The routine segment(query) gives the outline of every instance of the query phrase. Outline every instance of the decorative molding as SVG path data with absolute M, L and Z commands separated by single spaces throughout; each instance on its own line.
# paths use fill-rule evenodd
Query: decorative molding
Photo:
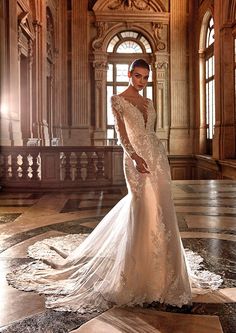
M 114 0 L 111 5 L 108 5 L 108 8 L 112 10 L 122 9 L 127 10 L 125 9 L 138 10 L 151 10 L 151 8 L 149 2 L 151 1 L 147 0 Z
M 166 46 L 165 42 L 163 41 L 161 36 L 161 32 L 163 28 L 163 24 L 161 23 L 152 23 L 153 34 L 156 44 L 157 50 L 161 51 L 165 50 Z
M 155 68 L 160 69 L 158 70 L 163 69 L 167 69 L 168 67 L 168 62 L 164 61 L 165 62 L 156 62 L 155 64 Z
M 130 14 L 145 12 L 145 14 L 162 13 L 163 11 L 163 13 L 167 11 L 166 6 L 166 2 L 164 5 L 163 1 L 159 0 L 97 0 L 92 9 L 95 13 L 100 12 L 98 13 L 105 12 L 121 12 L 125 11 L 127 13 L 132 13 Z
M 96 70 L 106 70 L 108 69 L 108 65 L 106 61 L 101 61 L 97 62 L 99 61 L 94 61 L 93 65 Z
M 100 84 L 101 84 L 105 77 L 107 69 L 108 69 L 108 65 L 106 61 L 94 61 L 93 64 L 93 66 L 95 70 L 95 78 L 96 84 L 98 84 L 100 88 Z
M 108 23 L 106 22 L 97 21 L 96 20 L 95 25 L 97 29 L 97 36 L 92 43 L 92 46 L 94 50 L 97 50 L 102 48 L 103 43 L 103 39 L 105 36 L 106 31 L 107 33 L 108 27 Z
M 27 11 L 22 11 L 18 16 L 17 21 L 18 19 L 18 29 L 22 28 L 21 29 L 23 34 L 24 33 L 25 34 L 27 38 L 33 39 L 35 38 L 35 34 L 32 19 L 31 21 L 30 13 Z

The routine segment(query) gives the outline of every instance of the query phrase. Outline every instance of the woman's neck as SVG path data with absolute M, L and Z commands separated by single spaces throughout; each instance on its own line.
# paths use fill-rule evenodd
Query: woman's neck
M 131 97 L 132 97 L 136 98 L 141 96 L 137 90 L 131 85 L 129 85 L 125 92 L 126 92 L 126 94 L 130 96 Z

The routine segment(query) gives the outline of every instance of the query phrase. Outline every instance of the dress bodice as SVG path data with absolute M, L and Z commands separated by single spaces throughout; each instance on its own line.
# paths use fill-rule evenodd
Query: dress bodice
M 144 135 L 150 133 L 154 133 L 154 128 L 156 117 L 156 112 L 153 105 L 152 101 L 149 99 L 147 99 L 147 120 L 145 125 L 144 115 L 140 109 L 122 96 L 118 95 L 112 97 L 112 102 L 114 107 L 121 113 L 125 123 L 128 136 L 133 135 Z

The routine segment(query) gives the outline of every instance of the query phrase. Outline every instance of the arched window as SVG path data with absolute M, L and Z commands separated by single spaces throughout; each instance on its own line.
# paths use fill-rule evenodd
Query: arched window
M 134 59 L 138 58 L 142 58 L 149 62 L 152 51 L 151 45 L 145 37 L 141 33 L 134 31 L 123 31 L 114 36 L 109 43 L 107 48 L 108 58 L 107 83 L 106 85 L 107 93 L 107 140 L 110 145 L 116 142 L 116 134 L 114 128 L 114 119 L 112 114 L 110 100 L 112 95 L 120 93 L 127 88 L 128 84 L 128 77 L 127 75 L 129 66 Z M 153 92 L 152 75 L 151 70 L 147 87 L 140 93 L 144 96 L 153 99 Z
M 207 145 L 206 149 L 208 154 L 212 154 L 212 141 L 214 133 L 215 117 L 215 81 L 214 77 L 215 73 L 214 58 L 214 22 L 212 17 L 209 18 L 206 36 L 205 53 L 205 94 L 206 98 L 205 105 L 206 115 L 207 137 Z

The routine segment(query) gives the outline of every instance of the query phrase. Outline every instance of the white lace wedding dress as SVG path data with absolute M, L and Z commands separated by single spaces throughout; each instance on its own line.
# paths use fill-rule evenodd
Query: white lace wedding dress
M 46 306 L 59 310 L 85 312 L 108 309 L 113 306 L 130 306 L 157 301 L 180 307 L 185 304 L 191 304 L 193 288 L 204 288 L 213 290 L 219 287 L 222 282 L 221 277 L 213 273 L 201 269 L 201 257 L 189 251 L 184 250 L 181 241 L 171 191 L 171 179 L 168 161 L 164 147 L 154 131 L 154 126 L 156 115 L 151 99 L 147 103 L 147 116 L 146 123 L 142 112 L 134 105 L 121 96 L 112 96 L 112 107 L 116 122 L 116 127 L 120 141 L 124 150 L 124 169 L 129 193 L 108 213 L 94 230 L 84 240 L 82 235 L 70 235 L 49 240 L 39 242 L 29 248 L 29 255 L 38 259 L 47 257 L 53 261 L 52 267 L 39 260 L 19 267 L 7 275 L 8 282 L 15 287 L 24 290 L 33 290 L 46 295 Z M 146 161 L 150 174 L 144 174 L 137 172 L 130 156 L 134 151 Z M 59 258 L 56 252 L 50 249 L 50 244 L 70 252 L 66 259 Z

